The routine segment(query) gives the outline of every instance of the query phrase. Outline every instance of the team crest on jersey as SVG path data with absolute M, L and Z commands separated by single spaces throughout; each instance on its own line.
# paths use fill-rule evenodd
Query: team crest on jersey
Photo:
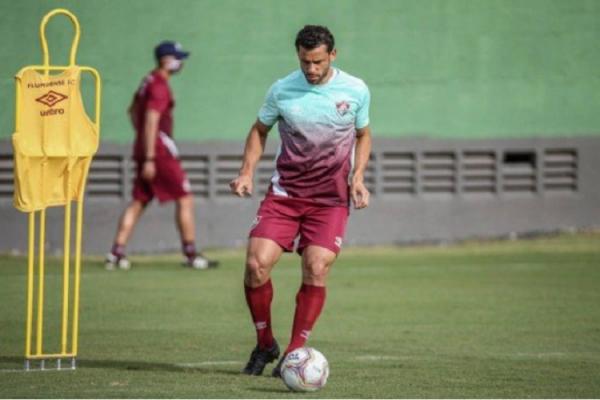
M 344 116 L 350 109 L 350 105 L 348 102 L 344 101 L 341 101 L 336 103 L 336 107 L 337 111 L 340 116 Z

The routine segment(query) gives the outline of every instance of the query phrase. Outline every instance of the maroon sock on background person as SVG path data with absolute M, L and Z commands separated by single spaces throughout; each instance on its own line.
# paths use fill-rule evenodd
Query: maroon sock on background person
M 271 326 L 271 304 L 273 297 L 273 288 L 271 279 L 261 286 L 254 288 L 244 285 L 246 299 L 257 334 L 257 343 L 260 349 L 267 349 L 272 347 L 274 343 Z
M 196 256 L 196 250 L 194 242 L 182 242 L 182 251 L 185 257 L 189 260 L 193 260 Z
M 296 307 L 290 343 L 286 349 L 285 354 L 304 346 L 311 332 L 313 327 L 323 308 L 326 296 L 326 288 L 324 287 L 302 284 L 296 296 Z
M 115 256 L 120 259 L 124 257 L 125 255 L 125 246 L 115 243 L 114 243 L 111 249 L 111 254 Z

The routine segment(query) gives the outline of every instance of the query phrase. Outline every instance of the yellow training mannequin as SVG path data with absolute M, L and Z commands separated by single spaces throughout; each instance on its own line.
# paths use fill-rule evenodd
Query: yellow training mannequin
M 71 369 L 75 369 L 75 359 L 78 349 L 79 295 L 80 284 L 83 202 L 88 171 L 99 143 L 101 82 L 99 74 L 94 68 L 75 65 L 75 61 L 80 32 L 79 23 L 72 13 L 64 9 L 55 9 L 44 16 L 40 26 L 40 36 L 43 53 L 43 64 L 24 67 L 16 76 L 15 132 L 13 138 L 15 169 L 14 204 L 16 208 L 29 214 L 27 299 L 25 343 L 25 368 L 29 370 L 31 360 L 40 360 L 40 368 L 44 369 L 46 359 L 57 359 L 57 369 L 61 369 L 61 359 L 71 358 Z M 44 320 L 45 242 L 46 208 L 52 206 L 64 206 L 64 231 L 62 317 L 60 351 L 53 353 L 45 353 L 43 348 Z M 70 52 L 69 66 L 55 66 L 50 64 L 45 28 L 50 18 L 60 14 L 67 16 L 73 24 L 75 33 Z M 89 72 L 95 79 L 95 109 L 94 122 L 85 113 L 80 91 L 82 72 Z M 36 213 L 39 213 L 37 296 L 35 340 L 37 349 L 32 352 L 33 324 L 35 241 L 36 234 Z M 75 249 L 75 259 L 73 271 L 73 289 L 70 290 L 71 201 L 77 203 Z M 70 294 L 74 297 L 70 303 Z
M 24 212 L 41 210 L 49 206 L 64 205 L 71 200 L 78 200 L 83 193 L 88 169 L 93 155 L 97 151 L 99 140 L 99 102 L 100 84 L 97 72 L 89 67 L 80 67 L 74 64 L 79 32 L 77 20 L 65 10 L 56 10 L 46 16 L 42 23 L 41 34 L 45 53 L 43 66 L 29 66 L 22 69 L 17 75 L 16 131 L 13 136 L 16 168 L 14 206 Z M 51 16 L 60 13 L 70 16 L 76 27 L 76 39 L 73 43 L 70 66 L 65 67 L 52 67 L 48 65 L 47 49 L 44 31 L 45 25 Z M 80 93 L 81 71 L 89 71 L 96 77 L 96 122 L 92 122 L 85 113 Z M 60 74 L 50 75 L 49 70 L 63 70 Z

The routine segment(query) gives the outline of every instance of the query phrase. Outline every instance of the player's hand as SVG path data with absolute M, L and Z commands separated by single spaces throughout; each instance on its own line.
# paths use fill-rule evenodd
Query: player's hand
M 354 205 L 355 209 L 362 209 L 368 207 L 370 194 L 368 190 L 365 186 L 362 177 L 355 177 L 352 182 L 350 190 L 352 201 Z
M 156 166 L 154 161 L 152 160 L 146 160 L 143 165 L 142 172 L 142 179 L 148 182 L 150 182 L 155 178 L 156 174 Z
M 237 177 L 237 178 L 230 182 L 230 186 L 232 193 L 240 197 L 248 196 L 252 195 L 253 186 L 252 177 L 248 175 L 241 175 Z

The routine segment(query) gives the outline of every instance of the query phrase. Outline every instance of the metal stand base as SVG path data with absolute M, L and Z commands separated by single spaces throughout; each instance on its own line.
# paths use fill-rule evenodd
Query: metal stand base
M 24 364 L 24 371 L 61 371 L 76 370 L 76 358 L 72 357 L 69 364 L 65 365 L 62 362 L 63 359 L 59 358 L 56 358 L 55 368 L 47 368 L 47 361 L 52 359 L 25 359 Z M 35 363 L 36 361 L 40 361 L 37 364 L 37 369 Z M 65 360 L 66 361 L 70 360 L 67 357 Z

